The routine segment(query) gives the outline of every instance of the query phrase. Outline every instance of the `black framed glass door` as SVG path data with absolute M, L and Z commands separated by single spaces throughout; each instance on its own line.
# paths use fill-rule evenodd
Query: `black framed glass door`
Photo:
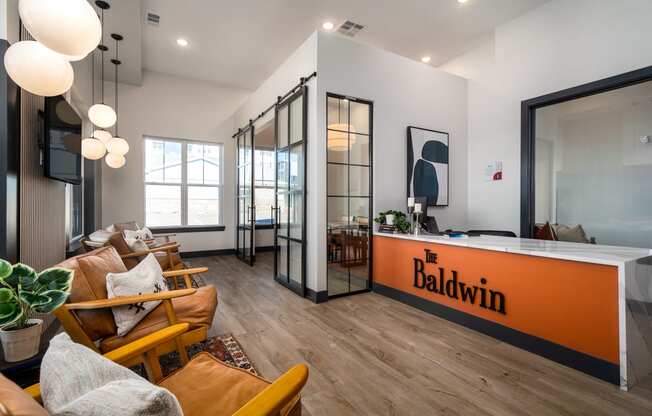
M 373 200 L 372 188 L 373 148 L 373 105 L 370 101 L 328 93 L 327 99 L 327 264 L 328 298 L 370 291 L 371 286 L 372 270 L 371 271 Z
M 305 296 L 306 282 L 305 274 L 306 264 L 305 242 L 306 238 L 306 154 L 307 122 L 307 86 L 302 86 L 299 90 L 277 105 L 275 111 L 275 135 L 276 173 L 275 196 L 276 223 L 274 239 L 274 272 L 275 280 L 302 296 Z
M 236 216 L 237 220 L 236 233 L 236 254 L 239 259 L 252 266 L 255 261 L 255 231 L 254 176 L 254 126 L 250 125 L 238 134 L 236 138 L 236 169 L 237 173 L 236 186 Z

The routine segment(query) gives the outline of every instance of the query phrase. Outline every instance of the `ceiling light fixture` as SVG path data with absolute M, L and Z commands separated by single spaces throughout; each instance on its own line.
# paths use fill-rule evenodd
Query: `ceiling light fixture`
M 467 2 L 469 0 L 456 0 L 459 2 L 457 3 L 463 4 Z
M 104 52 L 108 50 L 107 46 L 103 44 L 104 16 L 104 10 L 110 9 L 110 6 L 106 1 L 98 0 L 94 3 L 101 9 L 101 26 L 102 24 L 101 44 L 97 46 L 101 53 L 101 103 L 92 105 L 88 111 L 88 117 L 93 124 L 103 129 L 111 127 L 115 124 L 117 117 L 115 111 L 109 106 L 104 103 Z
M 60 54 L 51 50 L 37 41 L 19 41 L 10 46 L 5 53 L 4 62 L 7 73 L 18 86 L 33 94 L 47 97 L 61 95 L 70 89 L 74 80 L 74 72 L 70 63 Z
M 431 57 L 429 56 L 423 56 L 421 59 L 422 62 L 425 63 L 429 63 L 431 61 Z
M 344 103 L 348 105 L 348 99 L 338 100 L 338 122 L 327 125 L 328 132 L 327 133 L 327 146 L 328 150 L 339 152 L 344 151 L 348 151 L 356 141 L 355 135 L 356 131 L 354 127 L 347 123 L 343 123 L 341 119 L 341 104 Z
M 189 43 L 186 39 L 180 38 L 179 37 L 176 41 L 177 45 L 181 46 L 182 47 L 186 47 L 190 44 Z
M 70 60 L 80 60 L 93 51 L 100 41 L 101 35 L 101 23 L 92 6 L 85 0 L 61 0 L 57 1 L 45 0 L 20 0 L 18 7 L 21 22 L 33 37 L 48 48 L 65 56 Z
M 328 21 L 325 21 L 322 26 L 325 30 L 329 31 L 334 29 L 334 24 L 332 22 Z

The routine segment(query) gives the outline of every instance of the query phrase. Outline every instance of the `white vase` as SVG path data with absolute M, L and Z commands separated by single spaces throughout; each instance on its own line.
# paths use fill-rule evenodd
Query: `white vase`
M 33 325 L 27 328 L 22 329 L 6 330 L 4 329 L 0 330 L 0 339 L 3 348 L 5 361 L 10 362 L 17 362 L 31 358 L 38 354 L 41 336 L 43 321 L 40 319 L 30 319 L 26 322 Z

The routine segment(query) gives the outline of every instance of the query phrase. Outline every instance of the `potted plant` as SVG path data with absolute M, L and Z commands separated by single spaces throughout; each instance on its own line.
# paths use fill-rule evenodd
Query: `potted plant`
M 0 259 L 0 339 L 4 351 L 5 361 L 10 362 L 22 361 L 38 354 L 43 321 L 32 317 L 34 313 L 50 313 L 63 304 L 67 299 L 70 293 L 70 288 L 74 272 L 64 268 L 53 268 L 47 269 L 38 274 L 29 266 L 19 263 L 12 266 L 9 262 Z
M 410 223 L 407 218 L 406 214 L 401 211 L 389 210 L 384 212 L 380 212 L 374 221 L 379 224 L 387 224 L 387 216 L 391 216 L 393 225 L 399 233 L 408 233 L 410 230 Z

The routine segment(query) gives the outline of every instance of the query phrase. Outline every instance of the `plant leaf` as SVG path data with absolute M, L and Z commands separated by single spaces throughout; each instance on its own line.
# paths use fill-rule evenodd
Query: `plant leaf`
M 0 305 L 0 327 L 4 327 L 8 326 L 16 321 L 22 317 L 22 311 L 16 303 L 5 303 Z
M 21 263 L 13 265 L 11 275 L 4 279 L 4 281 L 13 287 L 17 288 L 19 284 L 24 288 L 30 288 L 34 283 L 36 281 L 37 275 L 33 268 Z
M 55 290 L 51 290 L 40 293 L 40 295 L 48 297 L 49 301 L 46 304 L 35 307 L 34 310 L 40 313 L 50 313 L 65 303 L 69 295 L 69 293 L 65 291 Z
M 14 299 L 14 295 L 13 291 L 7 288 L 0 288 L 0 304 L 4 303 L 8 303 Z
M 44 294 L 40 294 L 25 290 L 19 290 L 19 295 L 20 299 L 31 307 L 29 308 L 34 308 L 38 306 L 44 305 L 50 302 L 52 300 Z
M 37 278 L 37 282 L 49 290 L 69 291 L 71 282 L 72 282 L 74 275 L 74 271 L 70 269 L 60 268 L 50 268 L 42 271 Z
M 0 279 L 4 279 L 10 275 L 11 275 L 12 271 L 12 267 L 10 263 L 5 260 L 1 259 L 0 260 Z

